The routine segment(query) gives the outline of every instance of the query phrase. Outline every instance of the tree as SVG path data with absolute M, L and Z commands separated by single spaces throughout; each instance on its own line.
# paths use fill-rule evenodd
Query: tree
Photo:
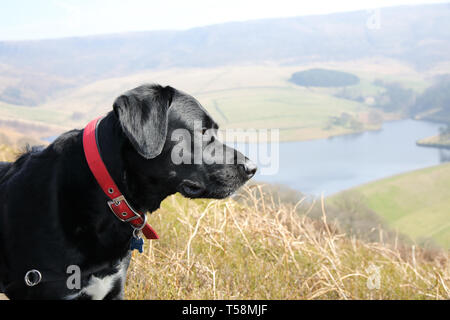
M 352 74 L 345 72 L 333 70 L 321 69 L 310 69 L 303 71 L 297 72 L 292 75 L 289 81 L 293 82 L 295 84 L 300 86 L 325 87 L 337 87 L 348 86 L 353 85 L 359 83 L 359 78 Z

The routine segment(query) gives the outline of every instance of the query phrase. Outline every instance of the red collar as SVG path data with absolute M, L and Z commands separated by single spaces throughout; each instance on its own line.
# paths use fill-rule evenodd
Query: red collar
M 130 206 L 110 175 L 104 163 L 101 158 L 98 147 L 96 133 L 97 126 L 102 117 L 93 120 L 85 127 L 83 135 L 83 146 L 86 159 L 90 169 L 98 183 L 107 197 L 111 199 L 107 204 L 118 219 L 124 222 L 128 222 L 137 231 L 141 230 L 147 239 L 159 239 L 159 237 L 149 224 L 146 223 L 147 215 L 142 213 L 137 212 Z

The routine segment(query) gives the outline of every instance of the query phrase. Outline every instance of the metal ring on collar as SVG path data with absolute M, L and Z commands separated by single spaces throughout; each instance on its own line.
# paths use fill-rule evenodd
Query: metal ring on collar
M 143 216 L 143 220 L 144 220 L 141 226 L 137 227 L 133 225 L 132 226 L 135 230 L 140 231 L 144 228 L 147 223 L 147 214 L 144 213 Z
M 42 275 L 38 270 L 34 269 L 30 270 L 25 274 L 25 275 L 24 279 L 27 286 L 31 287 L 36 285 L 40 283 L 42 279 Z

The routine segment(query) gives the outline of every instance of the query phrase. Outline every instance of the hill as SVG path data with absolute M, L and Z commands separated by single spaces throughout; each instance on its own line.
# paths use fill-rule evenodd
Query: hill
M 358 84 L 345 87 L 348 92 L 362 99 L 352 99 L 337 95 L 342 88 L 307 88 L 296 86 L 288 81 L 294 72 L 318 66 L 314 64 L 307 66 L 281 66 L 274 64 L 218 67 L 214 68 L 178 68 L 163 70 L 150 70 L 122 77 L 117 77 L 93 82 L 75 89 L 68 89 L 56 95 L 49 101 L 35 107 L 17 106 L 0 102 L 0 120 L 4 118 L 32 122 L 38 122 L 47 127 L 51 126 L 55 128 L 65 126 L 60 131 L 83 126 L 91 119 L 110 110 L 114 99 L 121 93 L 142 83 L 153 82 L 169 85 L 193 95 L 203 104 L 223 128 L 279 128 L 281 141 L 303 140 L 327 137 L 364 130 L 378 129 L 383 120 L 397 118 L 397 114 L 374 108 L 365 102 L 365 98 L 375 96 L 384 89 L 373 84 L 374 80 L 379 78 L 398 81 L 414 90 L 422 90 L 428 83 L 421 74 L 409 67 L 394 61 L 373 59 L 359 61 L 319 63 L 330 70 L 345 70 L 358 76 L 361 80 Z M 54 134 L 46 134 L 40 137 L 47 137 Z
M 176 195 L 165 200 L 160 210 L 152 215 L 150 222 L 161 235 L 160 241 L 146 242 L 143 255 L 135 254 L 130 267 L 125 296 L 129 299 L 441 299 L 449 299 L 449 261 L 445 252 L 431 251 L 403 246 L 389 246 L 380 242 L 366 243 L 344 235 L 327 222 L 327 214 L 323 211 L 322 220 L 313 220 L 297 213 L 294 206 L 277 204 L 269 197 L 260 198 L 258 188 L 244 192 L 246 201 L 242 203 L 231 200 L 217 201 L 202 200 L 192 201 Z
M 48 139 L 66 130 L 83 127 L 90 119 L 110 110 L 113 101 L 120 93 L 146 82 L 155 82 L 173 86 L 195 96 L 224 128 L 279 128 L 281 141 L 306 140 L 379 129 L 383 121 L 407 116 L 407 107 L 396 102 L 406 95 L 413 98 L 426 90 L 433 76 L 450 71 L 450 65 L 445 54 L 449 41 L 447 24 L 450 16 L 447 5 L 381 8 L 382 28 L 368 28 L 367 23 L 370 13 L 363 11 L 325 15 L 229 23 L 181 31 L 140 32 L 77 38 L 32 41 L 0 42 L 0 123 L 3 128 L 44 139 Z M 349 73 L 359 78 L 359 83 L 340 88 L 328 87 L 299 87 L 288 81 L 294 73 L 317 68 Z
M 419 119 L 422 119 L 439 122 L 445 122 L 450 124 L 450 74 L 445 74 L 435 77 L 434 83 L 421 94 L 417 99 L 415 103 L 412 107 L 410 113 Z
M 432 167 L 395 176 L 358 187 L 349 191 L 354 193 L 361 194 L 366 205 L 378 214 L 393 228 L 409 236 L 419 242 L 433 241 L 446 248 L 450 248 L 450 222 L 449 218 L 450 210 L 450 164 L 443 164 L 438 166 Z M 334 198 L 340 197 L 337 194 Z
M 37 105 L 59 92 L 98 80 L 127 75 L 148 70 L 194 67 L 214 67 L 232 65 L 259 64 L 273 62 L 289 65 L 328 61 L 347 61 L 378 57 L 400 61 L 421 70 L 432 68 L 448 61 L 448 53 L 450 49 L 450 8 L 448 4 L 427 5 L 381 8 L 379 13 L 380 27 L 367 25 L 374 13 L 365 11 L 309 16 L 227 23 L 181 31 L 164 31 L 138 32 L 87 37 L 31 41 L 18 41 L 0 42 L 0 100 L 13 104 L 28 105 Z

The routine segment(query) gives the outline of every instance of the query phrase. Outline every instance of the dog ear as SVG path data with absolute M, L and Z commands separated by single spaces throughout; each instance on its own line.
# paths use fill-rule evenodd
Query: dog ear
M 137 152 L 148 160 L 156 157 L 162 152 L 166 139 L 168 127 L 168 110 L 171 104 L 175 89 L 168 86 L 164 87 L 157 85 L 144 85 L 131 90 L 120 96 L 116 99 L 113 105 L 113 109 L 120 122 L 122 129 Z

